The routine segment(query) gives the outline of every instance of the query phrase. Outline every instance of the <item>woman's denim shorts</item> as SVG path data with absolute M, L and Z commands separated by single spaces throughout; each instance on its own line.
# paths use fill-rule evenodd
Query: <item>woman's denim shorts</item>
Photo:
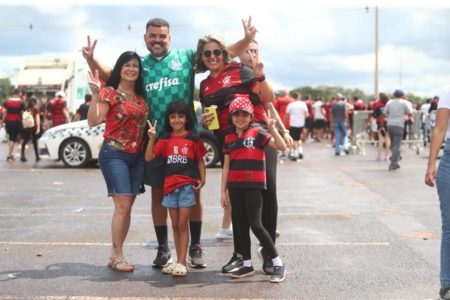
M 104 142 L 99 154 L 99 164 L 106 183 L 107 184 L 108 196 L 117 195 L 135 195 L 139 194 L 142 182 L 145 164 L 144 159 L 144 152 L 132 153 L 127 153 L 119 150 L 113 147 L 106 142 Z

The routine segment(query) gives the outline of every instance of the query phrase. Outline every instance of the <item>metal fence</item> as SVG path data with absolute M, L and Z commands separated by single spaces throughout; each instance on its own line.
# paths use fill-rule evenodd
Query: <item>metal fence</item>
M 352 141 L 352 149 L 355 154 L 360 154 L 365 155 L 365 145 L 370 144 L 377 145 L 378 141 L 374 137 L 373 133 L 377 131 L 377 127 L 374 118 L 370 118 L 373 111 L 367 110 L 365 111 L 354 111 L 353 114 Z M 406 127 L 406 136 L 402 144 L 406 144 L 415 151 L 419 155 L 423 150 L 422 123 L 422 111 L 414 111 L 412 115 L 413 117 L 413 121 L 411 125 Z

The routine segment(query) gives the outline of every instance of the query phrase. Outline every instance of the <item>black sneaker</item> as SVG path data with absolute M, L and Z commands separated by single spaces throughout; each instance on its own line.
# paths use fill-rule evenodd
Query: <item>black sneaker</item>
M 448 288 L 441 288 L 439 293 L 440 297 L 441 300 L 450 300 L 450 287 L 446 287 Z
M 162 268 L 167 265 L 173 262 L 170 251 L 167 247 L 168 246 L 159 245 L 157 255 L 153 262 L 153 267 L 158 268 Z
M 272 276 L 271 274 L 270 282 L 275 283 L 280 283 L 284 281 L 285 280 L 285 276 L 286 270 L 284 266 L 274 266 L 273 269 Z
M 241 278 L 250 277 L 255 275 L 255 272 L 253 267 L 248 267 L 242 266 L 236 271 L 232 273 L 231 274 L 231 278 Z
M 243 260 L 242 256 L 235 255 L 237 254 L 235 253 L 234 252 L 232 257 L 228 262 L 228 263 L 223 266 L 222 269 L 222 273 L 226 274 L 227 273 L 231 273 L 236 271 L 241 267 L 243 266 Z
M 303 159 L 304 157 L 303 153 L 299 153 L 298 157 L 299 159 Z
M 262 269 L 266 275 L 271 275 L 273 271 L 273 263 L 271 258 L 270 257 L 265 251 L 263 247 L 259 247 L 257 253 L 258 251 L 258 256 L 262 262 Z
M 189 262 L 191 267 L 194 268 L 204 268 L 208 266 L 204 263 L 203 252 L 201 246 L 197 244 L 198 245 L 191 245 L 189 249 Z

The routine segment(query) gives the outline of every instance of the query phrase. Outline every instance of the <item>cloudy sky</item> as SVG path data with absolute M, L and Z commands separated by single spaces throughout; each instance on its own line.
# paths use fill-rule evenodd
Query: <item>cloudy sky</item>
M 153 17 L 163 17 L 171 23 L 172 47 L 195 48 L 198 38 L 206 34 L 213 33 L 222 36 L 228 44 L 243 37 L 241 19 L 251 15 L 259 31 L 257 35 L 267 76 L 276 88 L 293 88 L 302 86 L 333 85 L 362 89 L 367 93 L 374 93 L 374 71 L 375 5 L 373 1 L 297 1 L 295 5 L 287 1 L 226 1 L 209 1 L 107 1 L 75 1 L 60 5 L 55 2 L 27 1 L 6 1 L 0 0 L 0 77 L 14 77 L 15 72 L 24 60 L 37 57 L 52 58 L 71 58 L 82 60 L 80 49 L 86 42 L 86 34 L 98 39 L 96 58 L 108 65 L 113 65 L 119 54 L 126 50 L 134 50 L 143 55 L 148 54 L 143 39 L 146 21 Z M 414 4 L 410 1 L 397 1 L 395 6 L 378 0 L 380 24 L 380 90 L 390 92 L 399 87 L 409 92 L 423 96 L 431 96 L 450 83 L 450 5 L 442 1 L 429 1 L 425 4 Z M 204 77 L 199 76 L 197 82 Z

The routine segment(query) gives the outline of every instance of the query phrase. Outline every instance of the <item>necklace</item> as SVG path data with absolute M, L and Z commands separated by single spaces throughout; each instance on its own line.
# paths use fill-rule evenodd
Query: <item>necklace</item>
M 128 93 L 119 88 L 117 88 L 117 91 L 122 97 L 132 99 L 130 100 L 134 100 L 136 96 L 134 93 Z

